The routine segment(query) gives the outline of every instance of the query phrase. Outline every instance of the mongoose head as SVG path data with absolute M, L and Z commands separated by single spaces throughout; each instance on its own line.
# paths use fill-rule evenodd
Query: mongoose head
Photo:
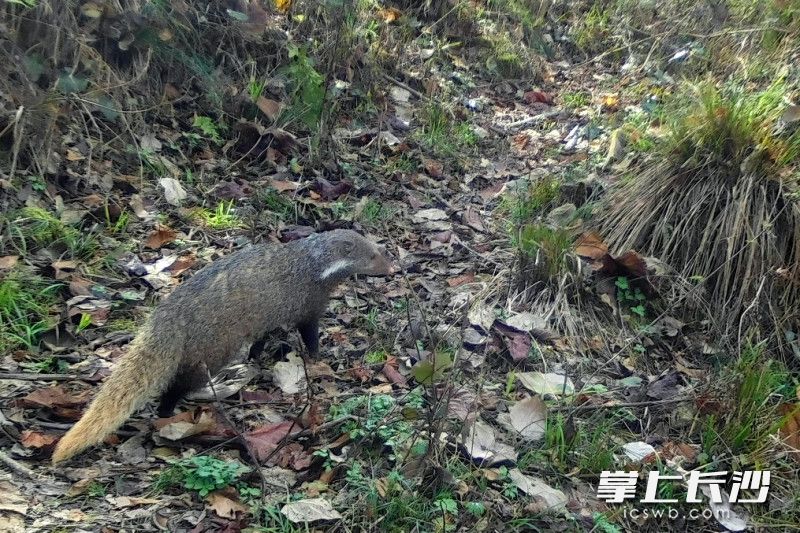
M 341 229 L 314 235 L 308 238 L 312 245 L 312 252 L 320 268 L 319 280 L 340 280 L 356 274 L 381 276 L 391 275 L 398 270 L 384 249 L 363 236 L 354 231 Z

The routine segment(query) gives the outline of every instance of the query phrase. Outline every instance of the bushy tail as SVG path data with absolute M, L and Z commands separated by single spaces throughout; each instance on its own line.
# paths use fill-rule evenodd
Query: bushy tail
M 170 382 L 177 371 L 179 357 L 161 357 L 141 347 L 134 341 L 129 351 L 120 361 L 82 417 L 59 441 L 52 456 L 53 464 L 65 461 L 89 447 L 99 443 L 110 433 L 122 425 L 137 408 L 150 396 L 162 391 Z

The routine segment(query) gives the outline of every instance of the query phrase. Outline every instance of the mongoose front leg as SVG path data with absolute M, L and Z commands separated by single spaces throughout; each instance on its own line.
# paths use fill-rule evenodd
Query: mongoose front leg
M 299 324 L 297 327 L 303 341 L 308 350 L 310 358 L 318 355 L 319 345 L 319 333 L 318 320 L 314 319 L 307 322 Z

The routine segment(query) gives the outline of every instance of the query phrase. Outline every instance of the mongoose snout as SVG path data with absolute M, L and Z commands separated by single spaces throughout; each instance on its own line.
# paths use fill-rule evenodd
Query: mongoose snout
M 352 230 L 334 230 L 284 244 L 256 245 L 235 252 L 207 266 L 179 286 L 155 308 L 82 417 L 59 442 L 52 457 L 54 463 L 66 460 L 92 445 L 100 443 L 107 434 L 115 430 L 151 395 L 160 395 L 160 416 L 168 415 L 185 394 L 207 383 L 209 373 L 213 375 L 225 367 L 241 348 L 280 326 L 297 327 L 311 357 L 317 353 L 319 345 L 318 321 L 325 311 L 330 294 L 339 283 L 354 275 L 390 275 L 398 269 L 384 249 Z

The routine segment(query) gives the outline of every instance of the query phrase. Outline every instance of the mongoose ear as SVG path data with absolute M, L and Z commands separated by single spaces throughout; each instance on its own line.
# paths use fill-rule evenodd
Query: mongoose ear
M 335 244 L 337 252 L 342 256 L 346 257 L 350 256 L 355 248 L 355 243 L 352 239 L 344 237 L 336 240 Z

